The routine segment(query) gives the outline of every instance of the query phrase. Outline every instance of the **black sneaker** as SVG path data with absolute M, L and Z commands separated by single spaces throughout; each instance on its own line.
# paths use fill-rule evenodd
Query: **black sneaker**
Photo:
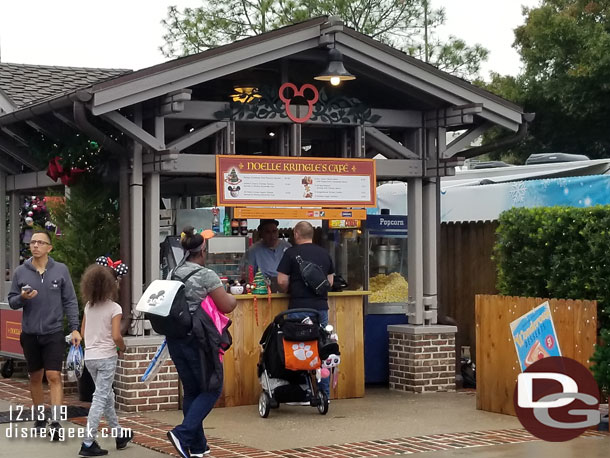
M 88 457 L 103 456 L 108 454 L 108 451 L 100 448 L 99 444 L 95 441 L 88 447 L 83 443 L 79 452 L 80 456 Z
M 53 422 L 50 424 L 49 431 L 49 435 L 52 441 L 58 441 L 64 437 L 64 431 L 60 423 L 58 422 Z
M 121 437 L 119 437 L 115 439 L 116 445 L 116 449 L 119 450 L 126 448 L 127 444 L 133 439 L 133 434 L 131 430 L 130 429 L 126 430 L 121 429 Z
M 46 429 L 47 425 L 47 420 L 36 420 L 34 424 L 34 428 L 38 434 L 39 433 L 42 432 L 41 431 Z
M 172 444 L 178 453 L 179 457 L 184 458 L 190 458 L 190 455 L 187 448 L 183 446 L 179 439 L 172 430 L 167 432 L 167 436 L 169 440 Z

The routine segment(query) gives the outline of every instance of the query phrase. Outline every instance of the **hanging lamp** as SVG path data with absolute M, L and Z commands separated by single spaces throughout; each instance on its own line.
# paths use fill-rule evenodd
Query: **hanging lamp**
M 328 58 L 328 64 L 326 69 L 318 75 L 314 77 L 315 80 L 322 81 L 329 81 L 331 85 L 338 86 L 343 81 L 355 80 L 357 78 L 347 71 L 344 66 L 342 53 L 334 47 L 329 49 Z

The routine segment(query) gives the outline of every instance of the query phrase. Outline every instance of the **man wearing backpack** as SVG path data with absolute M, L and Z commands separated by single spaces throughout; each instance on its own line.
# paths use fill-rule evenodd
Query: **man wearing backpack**
M 290 293 L 289 309 L 308 308 L 317 310 L 319 324 L 324 327 L 328 324 L 328 300 L 327 291 L 333 283 L 334 267 L 331 257 L 325 249 L 313 243 L 314 228 L 309 222 L 301 221 L 295 226 L 293 231 L 295 244 L 296 245 L 286 250 L 278 266 L 278 284 L 280 291 Z M 308 285 L 301 272 L 303 262 L 316 264 L 327 278 L 329 288 L 315 288 L 312 284 Z M 329 397 L 329 378 L 323 379 L 319 386 Z M 304 318 L 308 314 L 295 313 L 290 315 L 291 318 Z

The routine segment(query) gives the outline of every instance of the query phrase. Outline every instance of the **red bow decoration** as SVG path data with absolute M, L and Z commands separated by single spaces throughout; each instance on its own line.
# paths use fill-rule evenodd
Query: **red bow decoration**
M 68 169 L 64 169 L 60 162 L 62 157 L 56 156 L 49 161 L 47 174 L 54 182 L 59 178 L 64 186 L 71 186 L 75 181 L 77 177 L 86 171 L 86 170 L 74 167 Z
M 108 268 L 109 267 L 110 267 L 114 269 L 123 263 L 121 260 L 113 261 L 112 260 L 110 257 L 107 257 Z

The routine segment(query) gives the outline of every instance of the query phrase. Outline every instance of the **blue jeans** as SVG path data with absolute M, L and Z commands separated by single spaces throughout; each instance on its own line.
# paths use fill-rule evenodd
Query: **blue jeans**
M 328 399 L 330 399 L 330 377 L 322 378 L 319 383 L 317 387 L 325 393 L 326 393 Z M 328 310 L 317 310 L 317 316 L 320 326 L 325 327 L 328 323 Z M 298 312 L 287 315 L 288 318 L 293 319 L 297 319 L 301 320 L 312 315 L 312 314 L 305 312 Z
M 112 386 L 114 380 L 117 364 L 117 355 L 109 358 L 85 360 L 85 364 L 95 384 L 95 390 L 87 419 L 87 436 L 83 442 L 88 448 L 95 441 L 98 428 L 102 415 L 105 417 L 109 427 L 118 429 L 120 428 L 114 405 L 114 394 Z
M 173 431 L 183 445 L 189 448 L 191 453 L 203 453 L 208 446 L 203 427 L 203 421 L 212 409 L 220 396 L 222 388 L 207 392 L 201 390 L 202 372 L 199 351 L 196 339 L 167 339 L 168 350 L 177 370 L 183 386 L 183 412 L 184 418 L 182 424 L 175 427 Z

